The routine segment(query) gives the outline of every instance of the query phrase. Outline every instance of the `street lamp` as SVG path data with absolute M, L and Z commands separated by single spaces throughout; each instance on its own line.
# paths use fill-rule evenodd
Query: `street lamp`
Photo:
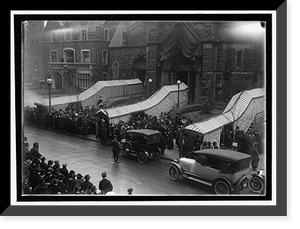
M 52 80 L 53 79 L 49 78 L 47 79 L 47 83 L 49 87 L 49 111 L 51 111 L 51 90 Z
M 150 79 L 152 78 L 148 79 L 148 97 L 149 97 L 151 93 L 150 90 L 150 84 L 152 83 L 152 79 Z
M 181 81 L 179 80 L 177 80 L 178 90 L 178 94 L 177 105 L 177 109 L 179 106 L 179 92 Z

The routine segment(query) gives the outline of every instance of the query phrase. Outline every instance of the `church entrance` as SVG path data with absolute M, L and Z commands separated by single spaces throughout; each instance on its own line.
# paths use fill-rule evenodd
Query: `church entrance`
M 188 86 L 188 102 L 189 104 L 193 104 L 195 99 L 195 72 L 189 71 L 178 71 L 177 78 L 179 80 L 184 83 Z

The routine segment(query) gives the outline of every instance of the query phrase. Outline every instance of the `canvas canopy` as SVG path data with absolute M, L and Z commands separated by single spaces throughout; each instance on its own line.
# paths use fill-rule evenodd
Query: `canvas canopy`
M 227 105 L 222 114 L 211 118 L 202 122 L 195 123 L 185 127 L 185 131 L 192 131 L 198 134 L 203 134 L 203 141 L 217 142 L 218 146 L 220 143 L 220 139 L 223 127 L 232 122 L 234 129 L 239 125 L 240 130 L 246 131 L 257 116 L 261 116 L 264 117 L 265 105 L 265 91 L 261 87 L 256 89 L 250 90 L 240 92 L 232 97 L 231 101 Z
M 110 100 L 117 99 L 122 99 L 127 96 L 133 96 L 142 95 L 143 89 L 143 82 L 139 79 L 129 79 L 127 80 L 117 80 L 103 81 L 99 81 L 86 90 L 81 93 L 77 95 L 65 96 L 51 98 L 51 106 L 56 110 L 62 109 L 63 110 L 71 104 L 74 103 L 79 103 L 83 107 L 87 104 L 91 109 L 92 105 L 98 106 L 97 104 L 100 94 L 104 103 L 109 103 Z M 43 107 L 48 107 L 49 103 L 49 99 L 43 99 L 40 101 L 38 101 L 34 104 L 45 106 Z
M 143 101 L 134 104 L 123 106 L 107 109 L 106 110 L 108 114 L 111 123 L 117 123 L 121 120 L 125 122 L 128 122 L 132 113 L 143 111 L 149 115 L 155 116 L 159 116 L 163 112 L 168 112 L 176 106 L 178 99 L 178 85 L 166 85 L 155 93 L 149 98 Z M 179 100 L 180 106 L 187 104 L 188 100 L 187 94 L 188 92 L 188 86 L 182 82 L 179 88 Z

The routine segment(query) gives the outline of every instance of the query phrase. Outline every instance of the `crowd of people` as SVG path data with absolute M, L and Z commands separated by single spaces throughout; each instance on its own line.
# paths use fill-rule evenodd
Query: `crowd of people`
M 51 110 L 46 109 L 39 109 L 36 107 L 32 107 L 26 106 L 24 110 L 24 119 L 25 123 L 33 124 L 39 127 L 40 126 L 74 134 L 86 136 L 90 134 L 92 135 L 96 134 L 96 119 L 94 115 L 96 111 L 95 105 L 90 109 L 88 105 L 83 108 L 77 109 L 76 106 L 69 106 L 65 108 L 65 110 L 60 109 L 56 111 L 53 107 Z
M 107 179 L 107 173 L 105 172 L 101 173 L 102 178 L 99 182 L 98 189 L 90 180 L 90 174 L 83 175 L 72 170 L 69 171 L 65 162 L 62 166 L 58 160 L 47 160 L 39 151 L 39 146 L 38 142 L 33 143 L 33 147 L 29 150 L 29 144 L 26 137 L 24 137 L 23 148 L 23 181 L 22 186 L 23 194 L 97 194 L 108 195 L 113 193 L 113 186 L 110 180 Z M 133 189 L 129 188 L 127 193 L 131 196 Z

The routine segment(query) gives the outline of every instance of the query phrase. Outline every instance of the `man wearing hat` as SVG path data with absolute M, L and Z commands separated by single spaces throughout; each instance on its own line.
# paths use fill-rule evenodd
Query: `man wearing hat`
M 62 191 L 62 190 L 60 186 L 58 186 L 58 179 L 54 178 L 53 178 L 51 182 L 51 185 L 49 189 L 49 193 L 52 194 L 58 194 L 60 193 L 61 195 Z
M 119 155 L 122 148 L 122 146 L 121 146 L 119 141 L 117 140 L 117 136 L 115 135 L 113 140 L 111 141 L 112 149 L 114 159 L 114 163 L 115 162 L 119 163 Z
M 84 180 L 85 180 L 81 185 L 81 190 L 85 191 L 86 193 L 91 194 L 94 190 L 95 192 L 94 187 L 94 186 L 90 181 L 90 177 L 91 179 L 90 175 L 86 174 L 88 175 L 85 175 Z
M 108 192 L 113 190 L 113 186 L 111 182 L 109 182 L 111 181 L 107 179 L 107 174 L 108 173 L 104 172 L 100 175 L 102 176 L 102 180 L 99 183 L 99 191 L 100 189 L 102 194 L 106 194 Z
M 129 188 L 128 191 L 127 189 L 128 195 L 132 195 L 133 189 L 134 188 Z

